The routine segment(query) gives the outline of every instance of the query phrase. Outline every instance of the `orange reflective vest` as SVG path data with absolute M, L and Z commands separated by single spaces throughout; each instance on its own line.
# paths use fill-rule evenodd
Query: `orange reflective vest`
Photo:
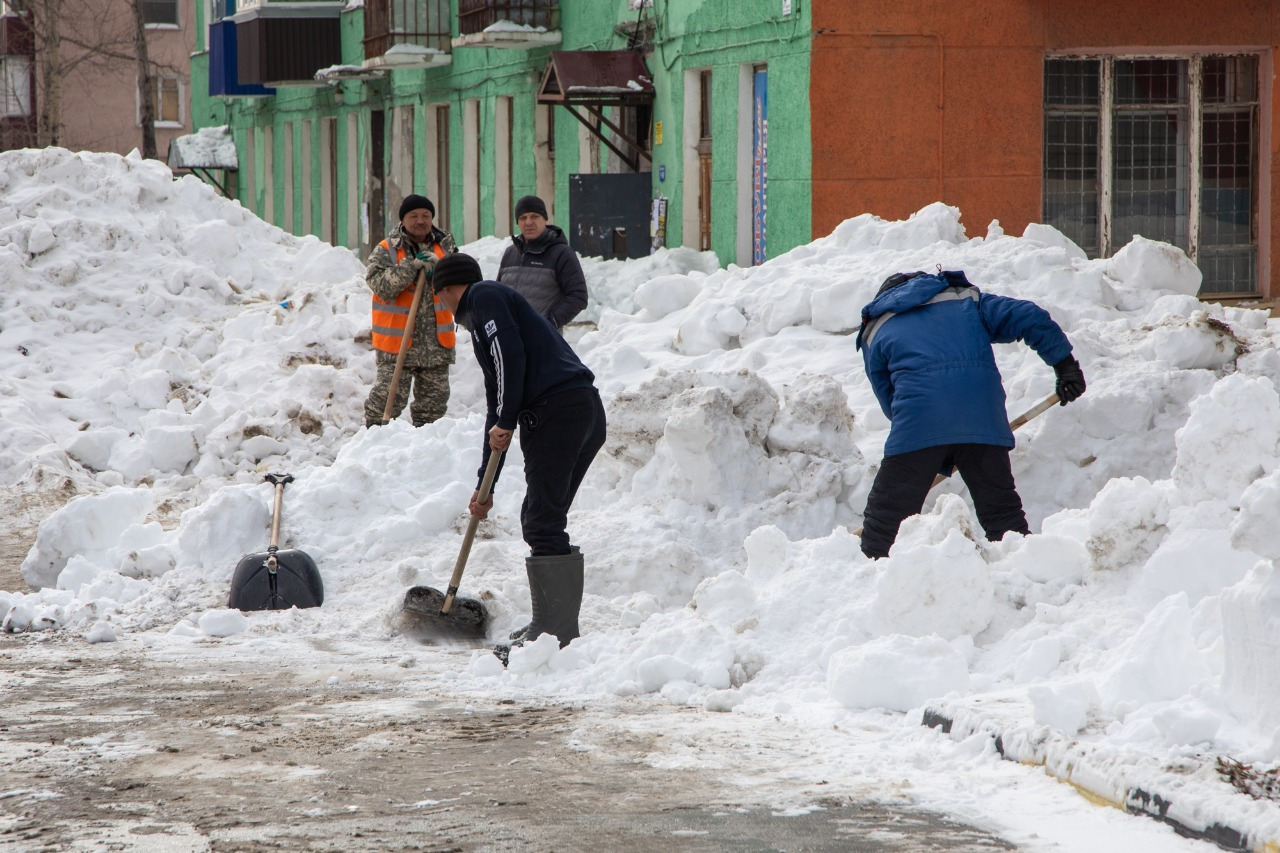
M 414 285 L 405 288 L 392 302 L 383 301 L 375 292 L 372 301 L 372 342 L 376 350 L 398 355 L 403 340 L 414 293 Z M 452 313 L 446 309 L 437 295 L 434 302 L 437 341 L 443 348 L 452 349 L 456 343 L 456 329 Z M 400 264 L 408 254 L 402 246 L 396 249 L 396 263 Z M 444 251 L 438 244 L 432 248 L 439 259 L 445 255 Z M 390 251 L 389 243 L 385 239 L 380 245 Z M 407 345 L 412 346 L 412 337 Z

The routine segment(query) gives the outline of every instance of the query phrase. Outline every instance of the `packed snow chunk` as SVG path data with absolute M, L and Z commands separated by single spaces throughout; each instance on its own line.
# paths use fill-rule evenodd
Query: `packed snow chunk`
M 1136 234 L 1129 243 L 1113 255 L 1107 264 L 1108 273 L 1112 278 L 1129 287 L 1151 290 L 1166 290 L 1193 296 L 1199 292 L 1203 277 L 1202 273 L 1180 248 L 1166 243 L 1150 240 Z
M 1242 582 L 1221 593 L 1224 665 L 1221 686 L 1223 695 L 1231 710 L 1245 720 L 1253 721 L 1261 731 L 1273 731 L 1280 727 L 1280 703 L 1275 700 L 1280 694 L 1280 573 L 1271 562 L 1258 562 Z M 1271 760 L 1280 759 L 1280 754 L 1268 756 Z
M 692 602 L 700 617 L 731 630 L 743 630 L 744 624 L 756 613 L 757 601 L 751 584 L 743 574 L 730 570 L 715 577 L 704 580 L 695 591 Z
M 1237 550 L 1249 552 L 1273 560 L 1280 559 L 1280 469 L 1253 482 L 1240 497 L 1240 510 L 1229 529 L 1231 546 Z
M 1205 310 L 1192 310 L 1188 316 L 1178 316 L 1182 312 L 1164 314 L 1145 336 L 1137 351 L 1148 356 L 1156 364 L 1165 364 L 1182 370 L 1220 370 L 1234 363 L 1245 350 L 1245 344 L 1228 324 L 1211 316 Z M 1190 297 L 1166 297 L 1158 302 L 1184 298 L 1196 306 L 1202 304 Z M 1159 303 L 1152 309 L 1153 314 L 1162 307 Z
M 92 427 L 80 432 L 65 446 L 67 454 L 87 468 L 97 473 L 109 469 L 112 450 L 116 443 L 128 437 L 128 431 L 118 427 Z
M 965 229 L 961 223 L 961 212 L 958 208 L 939 202 L 934 202 L 909 215 L 907 220 L 888 222 L 884 223 L 881 245 L 891 246 L 898 251 L 931 248 L 939 243 L 960 244 L 966 241 Z M 885 270 L 883 278 L 899 270 Z
M 177 535 L 177 566 L 207 570 L 214 577 L 213 568 L 221 568 L 228 578 L 241 556 L 265 549 L 270 539 L 271 511 L 265 486 L 243 485 L 221 489 L 206 502 L 183 513 Z
M 1180 698 L 1211 675 L 1211 669 L 1207 654 L 1196 646 L 1191 612 L 1186 596 L 1181 594 L 1169 597 L 1148 613 L 1140 627 L 1113 656 L 1116 662 L 1105 670 L 1097 685 L 1103 708 L 1118 717 L 1146 704 Z
M 798 452 L 851 464 L 861 464 L 862 456 L 854 442 L 854 421 L 845 392 L 838 382 L 826 375 L 801 374 L 783 388 L 784 404 L 768 433 L 768 447 L 771 453 Z
M 994 586 L 988 565 L 979 553 L 974 541 L 946 521 L 969 515 L 960 497 L 945 494 L 939 501 L 941 514 L 908 519 L 888 559 L 877 561 L 874 590 L 864 607 L 863 620 L 867 630 L 874 635 L 903 634 L 913 636 L 937 634 L 949 640 L 979 633 L 989 625 L 994 612 Z
M 108 552 L 115 547 L 126 529 L 143 522 L 154 506 L 151 490 L 117 487 L 97 495 L 77 497 L 46 519 L 38 530 L 35 544 L 21 566 L 21 573 L 28 584 L 35 590 L 54 586 L 71 558 L 78 555 L 91 562 L 105 564 Z
M 45 221 L 39 220 L 34 225 L 29 233 L 27 240 L 27 251 L 33 256 L 41 254 L 52 248 L 57 242 L 54 232 Z
M 1211 746 L 1223 722 L 1222 716 L 1215 712 L 1202 707 L 1186 707 L 1183 702 L 1177 702 L 1152 714 L 1152 723 L 1160 734 L 1165 746 L 1175 746 L 1198 745 Z
M 250 624 L 249 618 L 239 610 L 229 609 L 208 610 L 197 619 L 198 628 L 207 635 L 222 638 L 229 637 L 247 630 Z
M 1280 466 L 1280 435 L 1274 427 L 1280 420 L 1280 399 L 1270 378 L 1233 374 L 1216 383 L 1209 392 L 1191 401 L 1189 418 L 1175 435 L 1177 454 L 1173 472 L 1174 483 L 1194 502 L 1215 498 L 1236 507 L 1241 495 L 1250 484 Z
M 109 622 L 103 620 L 99 620 L 93 625 L 85 635 L 85 639 L 88 643 L 93 644 L 108 642 L 114 642 L 118 639 L 115 631 Z
M 992 570 L 1010 570 L 1020 573 L 1032 582 L 1057 586 L 1079 583 L 1084 577 L 1089 568 L 1089 554 L 1083 544 L 1070 537 L 1048 533 L 1026 537 L 1006 559 L 992 566 Z
M 964 656 L 937 634 L 918 637 L 891 635 L 836 652 L 827 666 L 826 685 L 832 697 L 846 707 L 857 710 L 876 708 L 905 712 L 953 692 L 967 693 L 969 686 L 969 672 Z
M 185 473 L 198 456 L 194 427 L 173 425 L 153 427 L 144 431 L 143 437 L 155 469 L 162 472 Z
M 1135 591 L 1141 599 L 1153 606 L 1168 596 L 1180 593 L 1186 594 L 1192 607 L 1203 599 L 1217 594 L 1242 580 L 1258 558 L 1253 554 L 1239 551 L 1232 547 L 1228 531 L 1220 527 L 1206 527 L 1183 526 L 1173 530 L 1162 542 L 1141 570 Z
M 1028 688 L 1028 696 L 1033 706 L 1033 719 L 1037 724 L 1046 725 L 1069 736 L 1074 736 L 1086 726 L 1091 712 L 1097 707 L 1099 700 L 1097 691 L 1092 682 L 1085 680 L 1075 680 L 1056 684 L 1034 685 Z
M 649 319 L 657 320 L 667 316 L 688 306 L 700 292 L 701 282 L 687 275 L 673 275 L 659 276 L 648 280 L 639 285 L 635 292 L 635 303 L 650 314 Z
M 1087 254 L 1074 241 L 1052 226 L 1038 223 L 1029 223 L 1024 230 L 1023 239 L 1033 241 L 1048 246 L 1064 249 L 1071 260 L 1087 260 Z
M 695 668 L 675 655 L 663 654 L 641 661 L 636 668 L 639 681 L 644 692 L 656 692 L 669 683 L 676 681 L 693 682 L 696 678 Z
M 1175 486 L 1166 480 L 1154 484 L 1142 477 L 1113 479 L 1106 484 L 1094 499 L 1089 508 L 1087 546 L 1095 571 L 1115 571 L 1142 565 L 1155 550 L 1168 531 L 1167 525 Z
M 774 525 L 765 525 L 754 530 L 743 540 L 747 561 L 745 576 L 755 584 L 766 585 L 778 578 L 785 570 L 788 556 L 789 540 L 785 532 Z

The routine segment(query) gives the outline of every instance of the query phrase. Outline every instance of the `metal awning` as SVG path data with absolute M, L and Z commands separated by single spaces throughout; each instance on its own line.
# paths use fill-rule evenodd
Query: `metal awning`
M 226 195 L 226 188 L 210 174 L 210 170 L 238 171 L 238 160 L 233 137 L 228 127 L 224 126 L 203 128 L 195 133 L 177 137 L 170 143 L 167 159 L 168 166 L 172 169 L 185 169 L 193 172 L 214 185 Z
M 641 157 L 651 161 L 651 156 L 643 145 L 629 136 L 603 113 L 605 107 L 627 107 L 650 106 L 653 102 L 655 94 L 652 78 L 641 54 L 636 50 L 552 51 L 537 96 L 538 103 L 563 106 L 595 136 L 638 172 Z M 614 144 L 615 139 L 624 143 L 634 154 L 626 153 Z M 606 137 L 600 125 L 608 127 L 614 138 Z M 595 119 L 590 120 L 580 112 L 579 107 Z

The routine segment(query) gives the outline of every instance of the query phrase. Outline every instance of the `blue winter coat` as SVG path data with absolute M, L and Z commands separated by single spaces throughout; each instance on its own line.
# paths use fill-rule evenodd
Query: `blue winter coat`
M 1007 421 L 1004 388 L 990 345 L 1024 340 L 1051 366 L 1072 353 L 1067 337 L 1044 309 L 1028 301 L 981 293 L 966 280 L 963 272 L 943 272 L 937 275 L 925 273 L 882 293 L 864 307 L 856 347 L 862 351 L 865 368 L 882 410 L 892 423 L 883 454 L 890 456 L 938 445 L 968 443 L 1014 447 L 1014 438 Z

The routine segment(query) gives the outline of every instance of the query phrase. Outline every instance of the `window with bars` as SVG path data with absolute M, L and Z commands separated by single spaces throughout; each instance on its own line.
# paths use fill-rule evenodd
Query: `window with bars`
M 158 26 L 179 26 L 179 0 L 141 0 L 144 24 Z
M 1203 271 L 1202 294 L 1257 293 L 1258 56 L 1198 56 L 1135 58 L 1047 58 L 1044 73 L 1044 221 L 1065 233 L 1092 257 L 1108 257 L 1138 234 L 1180 246 Z

